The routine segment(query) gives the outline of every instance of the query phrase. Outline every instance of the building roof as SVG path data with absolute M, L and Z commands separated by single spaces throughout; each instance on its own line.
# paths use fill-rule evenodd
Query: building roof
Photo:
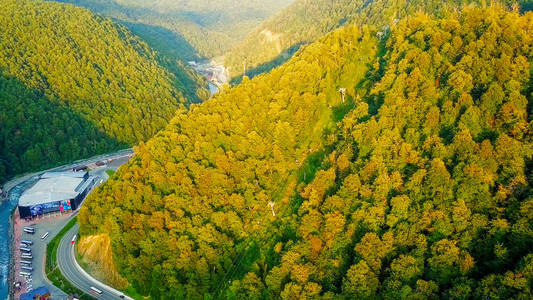
M 91 186 L 95 183 L 98 176 L 90 176 L 89 178 L 80 184 L 76 190 L 76 191 L 80 193 L 84 191 L 90 186 Z
M 84 178 L 65 176 L 48 176 L 44 178 L 43 177 L 33 186 L 29 189 L 25 191 L 19 199 L 19 206 L 30 206 L 47 203 L 73 199 L 82 191 L 81 186 L 85 180 Z M 86 173 L 84 172 L 75 172 L 78 173 Z
M 41 297 L 47 295 L 49 296 L 50 294 L 49 290 L 46 286 L 42 286 L 32 290 L 32 291 L 25 293 L 20 295 L 20 299 L 23 300 L 33 300 L 37 295 Z
M 82 172 L 64 171 L 59 171 L 55 172 L 46 172 L 39 177 L 42 179 L 52 178 L 59 177 L 65 177 L 80 178 L 84 178 L 87 174 L 87 172 L 83 171 Z

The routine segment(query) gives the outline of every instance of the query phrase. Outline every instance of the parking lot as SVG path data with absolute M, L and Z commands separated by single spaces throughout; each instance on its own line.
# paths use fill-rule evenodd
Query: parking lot
M 15 265 L 15 281 L 21 283 L 21 287 L 15 295 L 16 299 L 19 295 L 28 291 L 32 288 L 36 288 L 42 286 L 46 286 L 50 289 L 51 294 L 54 299 L 65 299 L 67 295 L 58 289 L 45 279 L 45 265 L 46 245 L 66 224 L 70 219 L 73 213 L 56 213 L 37 219 L 28 222 L 20 219 L 15 215 L 14 231 L 15 245 L 14 257 Z M 31 249 L 32 259 L 23 259 L 32 261 L 33 271 L 21 270 L 21 255 L 22 251 L 18 250 L 21 244 L 21 240 L 30 240 L 34 245 L 27 247 Z M 23 232 L 23 228 L 27 226 L 35 228 L 35 233 L 31 234 Z M 21 271 L 29 272 L 32 276 L 20 276 Z M 44 239 L 40 238 L 47 232 L 50 234 Z

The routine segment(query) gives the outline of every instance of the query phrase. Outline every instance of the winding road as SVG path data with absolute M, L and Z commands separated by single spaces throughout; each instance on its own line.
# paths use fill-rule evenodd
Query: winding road
M 98 281 L 92 277 L 80 267 L 76 260 L 74 250 L 74 245 L 71 243 L 73 236 L 77 234 L 79 227 L 78 223 L 66 233 L 60 242 L 57 254 L 57 262 L 63 276 L 75 286 L 87 294 L 99 299 L 133 299 L 125 295 L 120 291 L 117 290 Z M 95 287 L 103 292 L 100 296 L 92 292 L 91 291 L 91 287 Z

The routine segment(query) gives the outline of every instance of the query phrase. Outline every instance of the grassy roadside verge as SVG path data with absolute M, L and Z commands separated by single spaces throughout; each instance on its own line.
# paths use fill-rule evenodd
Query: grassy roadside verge
M 65 227 L 49 242 L 46 249 L 46 253 L 45 272 L 47 277 L 55 286 L 63 291 L 68 294 L 77 294 L 81 299 L 86 300 L 93 299 L 93 298 L 85 294 L 80 290 L 71 284 L 62 274 L 57 264 L 57 253 L 59 245 L 61 240 L 64 236 L 76 223 L 78 217 L 74 217 L 73 219 L 69 221 Z

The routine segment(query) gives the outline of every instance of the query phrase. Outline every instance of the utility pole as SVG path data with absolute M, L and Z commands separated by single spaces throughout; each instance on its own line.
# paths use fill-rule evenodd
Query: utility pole
M 346 102 L 345 101 L 346 88 L 339 88 L 339 92 L 341 93 L 342 99 L 342 103 Z
M 246 76 L 246 64 L 244 60 L 243 63 L 243 77 Z
M 271 201 L 267 204 L 270 206 L 273 217 L 275 217 L 275 213 L 273 208 L 275 203 Z

